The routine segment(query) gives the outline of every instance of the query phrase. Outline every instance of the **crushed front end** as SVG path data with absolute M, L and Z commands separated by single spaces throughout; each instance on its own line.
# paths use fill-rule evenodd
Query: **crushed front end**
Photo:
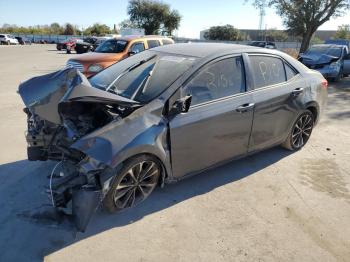
M 114 174 L 113 169 L 105 164 L 72 147 L 73 144 L 92 132 L 112 122 L 117 122 L 132 112 L 137 106 L 136 102 L 92 87 L 86 78 L 75 69 L 67 69 L 31 79 L 21 84 L 18 91 L 26 106 L 24 110 L 27 116 L 27 129 L 26 133 L 28 160 L 33 161 L 41 161 L 52 160 L 57 162 L 50 174 L 47 192 L 53 206 L 63 211 L 72 218 L 77 230 L 84 231 L 92 215 L 108 190 L 108 185 Z

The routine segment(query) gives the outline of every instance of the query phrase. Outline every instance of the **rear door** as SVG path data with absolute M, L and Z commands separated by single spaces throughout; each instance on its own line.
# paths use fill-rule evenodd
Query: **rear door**
M 296 70 L 279 56 L 260 54 L 249 55 L 250 65 L 250 69 L 254 78 L 254 83 L 253 100 L 255 104 L 253 125 L 249 148 L 249 151 L 256 151 L 280 143 L 285 139 L 294 120 L 303 106 L 301 99 L 304 93 L 305 81 Z
M 253 114 L 252 94 L 246 92 L 245 70 L 241 56 L 235 56 L 221 59 L 210 63 L 202 68 L 182 89 L 182 96 L 192 95 L 192 103 L 190 109 L 187 113 L 180 114 L 170 121 L 171 152 L 173 173 L 174 177 L 180 177 L 190 173 L 194 173 L 239 155 L 247 154 L 250 133 L 252 124 Z

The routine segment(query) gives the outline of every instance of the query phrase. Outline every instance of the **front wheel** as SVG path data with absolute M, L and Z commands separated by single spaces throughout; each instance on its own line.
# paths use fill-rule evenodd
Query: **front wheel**
M 340 81 L 343 77 L 343 71 L 341 68 L 339 72 L 337 75 L 337 76 L 332 79 L 335 83 Z
M 308 110 L 307 110 L 299 116 L 293 126 L 288 137 L 284 143 L 283 142 L 282 146 L 288 149 L 293 151 L 301 149 L 307 142 L 309 139 L 311 135 L 313 129 L 314 123 L 314 117 L 312 113 Z
M 127 160 L 121 169 L 116 175 L 109 191 L 103 200 L 103 204 L 106 210 L 112 213 L 133 207 L 145 200 L 153 191 L 157 185 L 161 174 L 161 166 L 159 162 L 156 158 L 147 155 L 144 155 Z

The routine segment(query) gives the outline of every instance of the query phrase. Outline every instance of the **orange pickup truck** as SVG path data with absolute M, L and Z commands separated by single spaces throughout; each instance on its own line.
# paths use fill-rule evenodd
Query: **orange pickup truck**
M 132 55 L 143 51 L 147 49 L 153 48 L 161 45 L 174 44 L 173 40 L 169 38 L 160 36 L 129 36 L 123 37 L 113 38 L 105 41 L 96 48 L 94 52 L 91 52 L 75 56 L 74 58 L 68 60 L 67 67 L 72 67 L 77 68 L 81 72 L 88 77 L 92 76 L 113 64 Z

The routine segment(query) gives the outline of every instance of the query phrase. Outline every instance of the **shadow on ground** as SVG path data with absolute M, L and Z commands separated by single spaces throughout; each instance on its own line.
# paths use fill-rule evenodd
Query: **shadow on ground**
M 148 215 L 170 207 L 186 200 L 209 192 L 214 189 L 252 175 L 258 171 L 277 162 L 291 153 L 281 148 L 274 148 L 244 159 L 235 161 L 226 165 L 184 180 L 176 184 L 166 185 L 164 189 L 158 189 L 143 203 L 137 207 L 118 214 L 110 215 L 100 210 L 95 214 L 86 233 L 76 233 L 65 221 L 60 224 L 56 222 L 38 219 L 27 216 L 38 210 L 49 208 L 50 203 L 45 193 L 44 187 L 48 185 L 48 176 L 54 163 L 29 162 L 24 160 L 6 164 L 0 166 L 0 206 L 1 210 L 0 217 L 0 261 L 41 261 L 45 256 L 81 240 L 95 235 L 115 227 L 122 227 L 139 220 Z

